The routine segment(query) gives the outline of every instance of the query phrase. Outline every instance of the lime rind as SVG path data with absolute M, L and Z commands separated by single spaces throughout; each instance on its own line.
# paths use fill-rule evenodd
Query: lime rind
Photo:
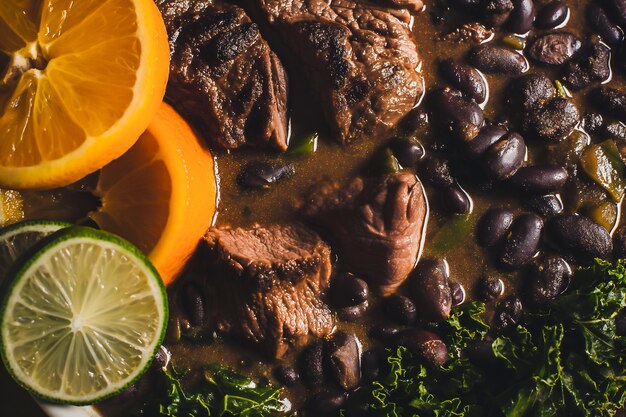
M 110 233 L 83 227 L 72 227 L 61 230 L 43 241 L 32 256 L 22 259 L 9 286 L 0 309 L 2 324 L 1 356 L 6 367 L 16 381 L 37 396 L 55 403 L 79 405 L 92 404 L 117 394 L 135 382 L 148 368 L 165 335 L 169 311 L 165 288 L 156 270 L 141 251 L 128 242 Z M 58 279 L 50 279 L 51 274 L 40 275 L 38 279 L 32 278 L 34 274 L 49 267 L 50 259 L 57 255 L 55 262 L 62 263 L 59 257 L 65 251 L 70 254 L 76 245 L 82 245 L 89 250 L 99 249 L 106 258 L 102 265 L 110 265 L 119 255 L 125 263 L 112 271 L 119 275 L 130 271 L 119 269 L 125 267 L 139 271 L 148 285 L 142 294 L 131 294 L 134 302 L 110 296 L 110 287 L 107 298 L 98 302 L 108 304 L 101 310 L 83 306 L 78 317 L 86 323 L 76 327 L 76 315 L 68 312 L 68 308 L 76 307 L 77 302 Z M 23 313 L 22 321 L 29 316 L 41 314 L 48 323 L 38 329 L 36 325 L 27 330 L 39 332 L 43 337 L 32 337 L 21 345 L 16 345 L 15 335 L 20 323 L 14 323 L 12 314 L 16 308 Z M 39 357 L 25 355 L 29 346 L 38 344 L 35 348 L 53 355 L 60 349 L 67 353 L 64 357 L 57 354 L 57 363 L 72 355 L 74 362 L 66 360 L 61 372 L 48 372 L 61 366 L 43 355 L 48 368 L 39 380 L 35 364 Z M 142 297 L 152 297 L 157 318 L 138 315 L 136 302 Z M 22 295 L 31 290 L 33 285 L 39 286 L 38 290 L 48 292 L 44 298 L 25 301 Z M 132 339 L 140 333 L 147 331 L 153 318 L 153 331 L 148 340 Z M 79 267 L 88 268 L 91 273 L 99 268 L 93 264 L 84 264 Z M 78 387 L 68 384 L 69 378 L 86 386 Z M 130 278 L 125 276 L 118 284 L 123 287 Z M 19 348 L 22 355 L 20 363 L 15 354 Z M 48 284 L 60 285 L 56 289 L 45 286 L 46 279 Z M 99 280 L 97 287 L 102 291 L 101 285 L 107 284 Z M 24 329 L 19 329 L 19 334 L 24 335 Z M 42 307 L 44 300 L 50 305 Z M 33 300 L 37 306 L 28 305 Z M 58 291 L 56 298 L 50 295 Z M 52 384 L 58 389 L 50 389 Z M 81 279 L 75 275 L 72 279 Z
M 71 226 L 71 224 L 66 222 L 46 220 L 31 220 L 17 223 L 0 229 L 0 282 L 2 281 L 14 262 L 22 255 L 38 243 L 42 239 L 60 230 Z

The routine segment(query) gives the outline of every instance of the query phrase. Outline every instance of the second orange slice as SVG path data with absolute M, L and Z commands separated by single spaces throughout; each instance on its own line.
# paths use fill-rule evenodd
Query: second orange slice
M 102 169 L 95 193 L 101 200 L 101 208 L 89 215 L 102 229 L 115 233 L 129 240 L 147 254 L 167 284 L 175 278 L 194 251 L 200 239 L 212 223 L 216 208 L 217 188 L 213 157 L 203 146 L 188 124 L 167 103 L 162 105 L 146 131 L 128 152 Z

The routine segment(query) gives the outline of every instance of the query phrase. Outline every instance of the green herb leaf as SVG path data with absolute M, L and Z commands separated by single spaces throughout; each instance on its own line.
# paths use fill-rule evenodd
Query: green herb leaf
M 456 247 L 463 242 L 465 242 L 467 237 L 474 228 L 475 217 L 471 215 L 455 215 L 442 226 L 432 239 L 432 246 L 435 251 L 440 253 L 444 253 Z
M 184 390 L 182 382 L 183 375 L 175 371 L 162 370 L 167 387 L 166 400 L 159 408 L 161 415 L 171 417 L 264 417 L 285 416 L 290 408 L 290 403 L 282 398 L 282 390 L 265 385 L 256 383 L 250 379 L 223 367 L 215 366 L 209 366 L 204 374 L 204 380 L 193 386 L 193 390 Z
M 547 305 L 528 311 L 519 326 L 499 335 L 490 334 L 484 318 L 485 306 L 481 303 L 470 303 L 454 310 L 447 322 L 441 324 L 437 330 L 447 343 L 451 353 L 449 363 L 434 369 L 402 347 L 388 351 L 389 371 L 384 378 L 372 384 L 369 404 L 374 416 L 397 417 L 413 416 L 518 417 L 611 417 L 623 405 L 626 398 L 626 338 L 616 332 L 615 317 L 626 305 L 626 268 L 623 261 L 613 264 L 598 260 L 592 267 L 578 271 L 567 292 Z M 479 368 L 466 357 L 467 348 L 479 341 L 490 344 L 494 359 L 489 366 Z

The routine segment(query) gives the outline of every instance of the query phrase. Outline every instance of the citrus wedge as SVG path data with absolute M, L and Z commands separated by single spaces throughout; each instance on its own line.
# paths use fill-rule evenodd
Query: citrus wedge
M 217 188 L 213 157 L 203 146 L 188 124 L 167 104 L 163 104 L 146 131 L 128 152 L 102 169 L 95 193 L 101 200 L 101 208 L 89 215 L 100 228 L 118 234 L 131 242 L 147 254 L 166 284 L 173 280 L 193 253 L 199 241 L 212 223 L 216 208 Z
M 80 405 L 94 403 L 117 393 L 134 382 L 149 366 L 164 336 L 168 314 L 167 300 L 164 288 L 157 272 L 143 254 L 129 243 L 107 232 L 80 227 L 74 227 L 60 231 L 40 243 L 31 257 L 24 260 L 15 273 L 1 307 L 2 358 L 7 368 L 17 382 L 41 397 L 54 402 Z
M 52 221 L 25 221 L 0 229 L 0 283 L 3 280 L 6 274 L 13 264 L 19 257 L 30 249 L 38 242 L 45 237 L 63 228 L 71 226 L 71 224 L 62 222 Z
M 166 30 L 160 14 L 153 0 L 1 0 L 0 5 L 0 53 L 8 63 L 4 72 L 0 65 L 0 185 L 9 188 L 47 188 L 65 186 L 102 167 L 129 149 L 151 121 L 163 97 L 169 71 L 169 51 Z

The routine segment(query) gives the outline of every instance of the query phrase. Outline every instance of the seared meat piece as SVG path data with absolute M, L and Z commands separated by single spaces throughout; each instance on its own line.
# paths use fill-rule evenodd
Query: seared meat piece
M 384 177 L 372 179 L 357 178 L 345 187 L 341 187 L 336 183 L 326 184 L 311 195 L 300 211 L 306 218 L 322 227 L 332 236 L 342 259 L 355 272 L 366 278 L 371 286 L 380 294 L 388 295 L 394 292 L 402 284 L 414 267 L 421 253 L 427 224 L 428 204 L 421 182 L 413 175 L 405 173 L 398 173 Z
M 313 85 L 313 90 L 323 105 L 326 117 L 337 139 L 343 143 L 365 136 L 371 136 L 381 128 L 392 126 L 417 103 L 423 92 L 423 79 L 418 69 L 420 62 L 410 28 L 411 14 L 404 8 L 397 8 L 399 4 L 411 3 L 415 7 L 418 3 L 414 1 L 395 0 L 393 7 L 384 7 L 384 2 L 340 0 L 295 0 L 291 1 L 273 0 L 257 0 L 259 7 L 299 61 L 303 72 L 307 74 Z
M 331 333 L 334 325 L 331 311 L 322 299 L 329 284 L 331 272 L 331 254 L 329 246 L 314 232 L 300 224 L 256 226 L 249 229 L 211 228 L 205 237 L 209 250 L 209 255 L 212 265 L 207 280 L 207 292 L 215 308 L 214 319 L 219 330 L 257 346 L 267 354 L 277 358 L 282 357 L 291 345 L 300 345 L 309 334 L 320 337 Z
M 287 78 L 281 63 L 262 38 L 257 27 L 241 8 L 220 1 L 206 0 L 155 0 L 163 15 L 169 35 L 171 60 L 169 81 L 166 97 L 183 116 L 195 124 L 215 145 L 229 149 L 245 145 L 270 146 L 284 151 L 287 146 L 287 122 L 286 112 L 287 90 Z
M 380 2 L 385 5 L 390 5 L 394 7 L 401 8 L 405 8 L 414 12 L 420 11 L 424 5 L 422 1 L 420 0 L 384 0 Z

